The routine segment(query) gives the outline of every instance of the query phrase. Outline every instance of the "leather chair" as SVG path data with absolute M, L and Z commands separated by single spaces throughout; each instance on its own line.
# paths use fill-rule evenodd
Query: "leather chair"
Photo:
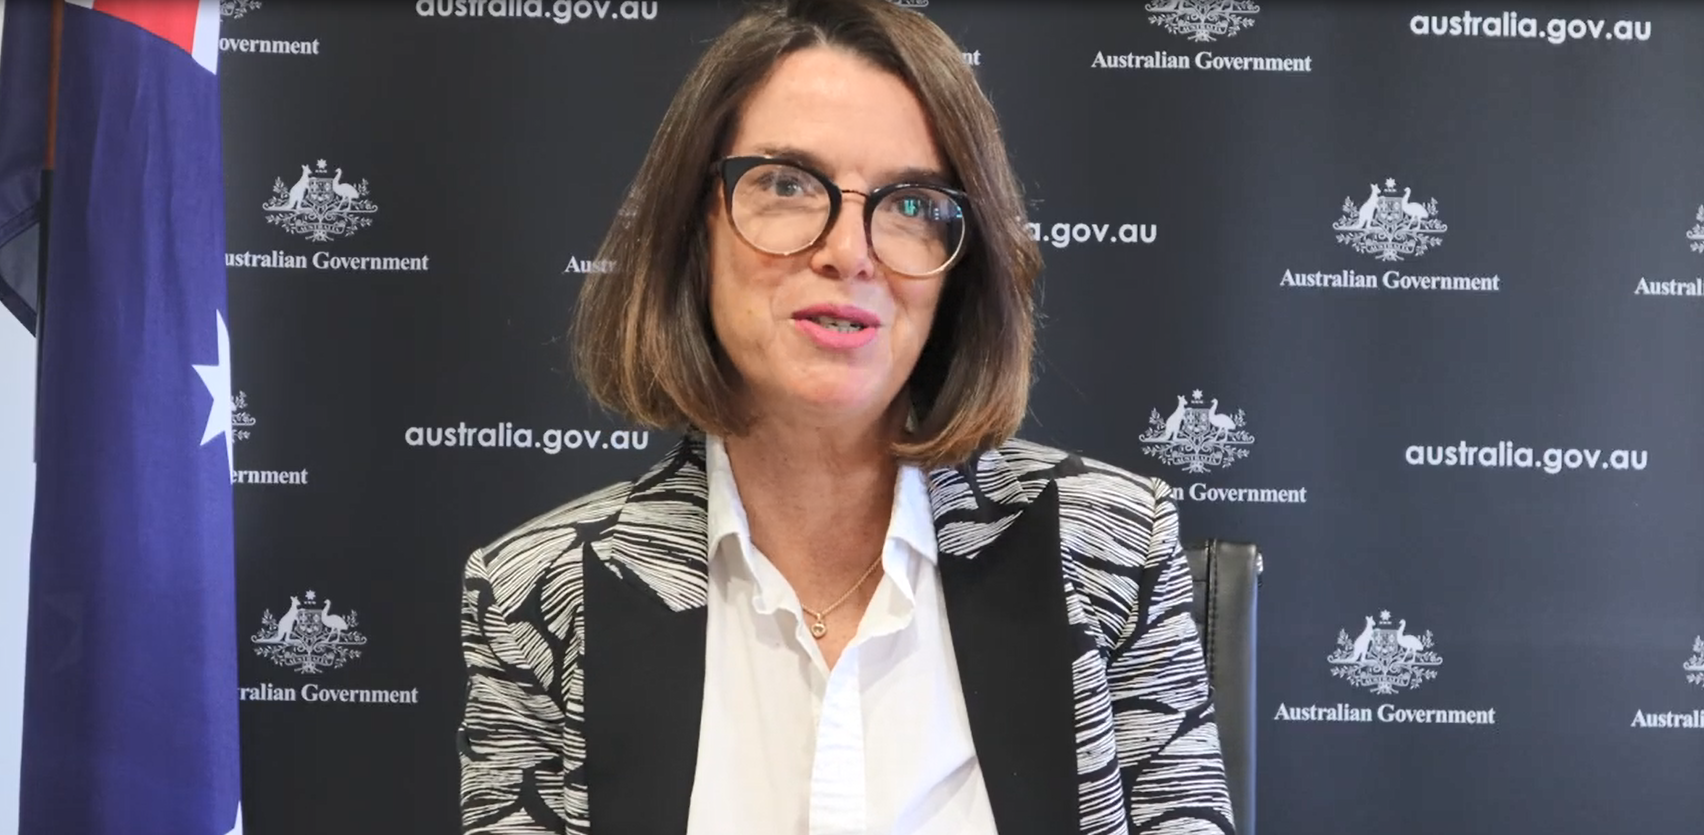
M 1183 545 L 1194 580 L 1194 615 L 1203 643 L 1237 835 L 1255 835 L 1257 599 L 1263 565 L 1262 556 L 1254 543 L 1209 539 Z

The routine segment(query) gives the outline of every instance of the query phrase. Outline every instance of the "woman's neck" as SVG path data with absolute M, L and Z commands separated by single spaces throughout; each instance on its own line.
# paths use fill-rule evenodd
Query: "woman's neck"
M 824 602 L 820 594 L 837 595 L 879 555 L 889 522 L 898 467 L 890 446 L 904 426 L 902 418 L 856 427 L 789 424 L 778 420 L 762 420 L 745 434 L 722 439 L 756 545 L 794 585 L 807 605 Z

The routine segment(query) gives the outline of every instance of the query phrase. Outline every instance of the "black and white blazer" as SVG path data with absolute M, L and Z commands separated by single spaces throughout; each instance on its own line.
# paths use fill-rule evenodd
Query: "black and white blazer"
M 1169 485 L 1094 460 L 1015 439 L 961 467 L 934 469 L 928 477 L 948 619 L 972 734 L 1000 835 L 1235 834 L 1204 662 L 1189 607 L 1192 587 Z M 462 832 L 513 835 L 608 833 L 612 835 L 682 835 L 686 827 L 701 716 L 708 588 L 706 463 L 703 436 L 691 432 L 642 476 L 581 497 L 528 521 L 470 556 L 466 564 L 461 625 L 468 680 L 458 736 Z

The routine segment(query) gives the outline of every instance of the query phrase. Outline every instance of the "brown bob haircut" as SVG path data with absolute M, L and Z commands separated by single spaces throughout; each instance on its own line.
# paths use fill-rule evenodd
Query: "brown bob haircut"
M 795 0 L 752 7 L 711 44 L 672 100 L 617 216 L 581 289 L 572 327 L 575 370 L 591 396 L 603 406 L 643 425 L 665 430 L 697 429 L 721 435 L 740 435 L 752 418 L 739 399 L 738 376 L 714 335 L 708 305 L 708 213 L 719 187 L 708 173 L 713 162 L 727 153 L 744 103 L 784 56 L 806 47 L 827 46 L 850 51 L 904 80 L 922 104 L 954 185 L 969 194 L 969 229 L 964 255 L 945 278 L 935 320 L 907 386 L 915 422 L 892 450 L 898 459 L 926 466 L 956 465 L 1015 435 L 1027 410 L 1034 336 L 1032 286 L 1041 268 L 1040 248 L 1028 234 L 1023 198 L 1002 140 L 997 115 L 955 43 L 924 15 L 883 0 Z

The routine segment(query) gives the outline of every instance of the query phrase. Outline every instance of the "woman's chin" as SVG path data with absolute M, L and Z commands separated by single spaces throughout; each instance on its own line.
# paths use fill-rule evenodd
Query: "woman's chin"
M 866 379 L 843 378 L 834 380 L 797 381 L 778 394 L 787 411 L 836 418 L 874 415 L 887 405 L 877 385 Z

